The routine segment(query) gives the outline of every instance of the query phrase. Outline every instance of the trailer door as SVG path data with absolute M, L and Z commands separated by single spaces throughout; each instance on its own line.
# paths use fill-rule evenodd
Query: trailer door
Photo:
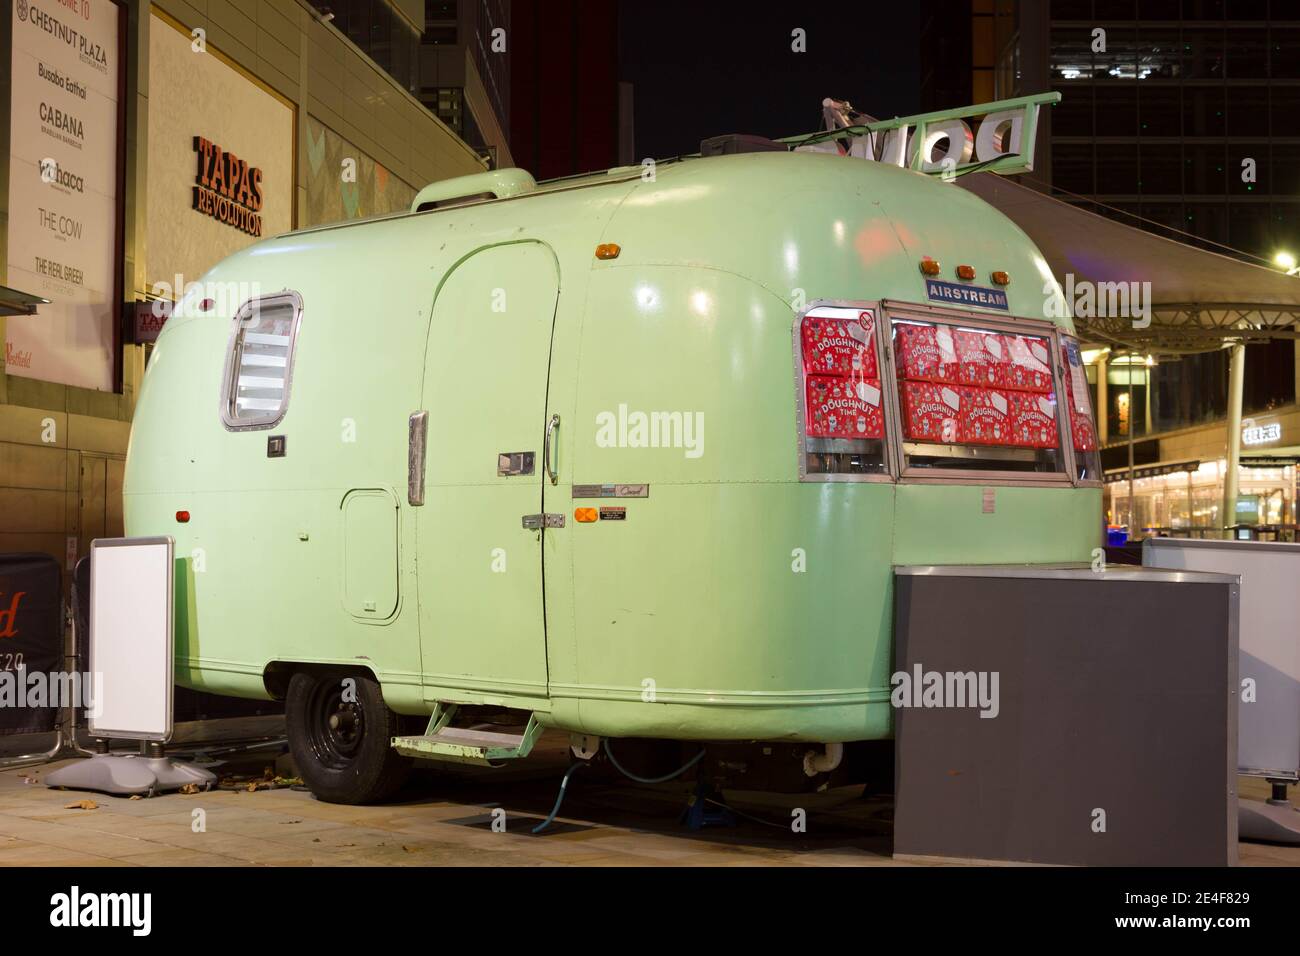
M 548 362 L 559 287 L 557 260 L 548 245 L 528 241 L 483 248 L 460 262 L 437 290 L 426 347 L 421 407 L 426 413 L 424 505 L 415 508 L 423 681 L 426 698 L 527 705 L 511 698 L 545 698 L 547 690 L 546 642 L 543 611 L 541 534 L 525 527 L 525 518 L 541 514 Z

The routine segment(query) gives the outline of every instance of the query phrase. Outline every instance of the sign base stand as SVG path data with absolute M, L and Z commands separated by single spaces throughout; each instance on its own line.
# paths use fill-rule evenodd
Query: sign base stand
M 1300 845 L 1300 812 L 1288 802 L 1265 801 L 1239 798 L 1239 838 L 1243 840 Z
M 96 791 L 119 795 L 153 795 L 176 790 L 192 784 L 203 790 L 211 789 L 218 780 L 213 773 L 188 763 L 161 756 L 148 756 L 141 754 L 97 754 L 49 773 L 44 781 L 48 787 Z

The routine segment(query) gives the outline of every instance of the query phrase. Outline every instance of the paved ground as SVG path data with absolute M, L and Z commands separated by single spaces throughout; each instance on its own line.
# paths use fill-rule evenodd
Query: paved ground
M 861 797 L 861 787 L 803 796 L 727 795 L 733 806 L 752 817 L 733 827 L 689 831 L 677 823 L 689 786 L 670 784 L 647 788 L 575 775 L 559 819 L 550 832 L 535 837 L 528 831 L 549 812 L 566 759 L 565 737 L 544 738 L 532 757 L 518 766 L 495 771 L 469 768 L 418 773 L 396 801 L 377 807 L 346 807 L 320 803 L 301 790 L 218 791 L 138 800 L 47 789 L 40 781 L 53 766 L 0 772 L 0 866 L 49 865 L 97 866 L 202 865 L 707 865 L 895 865 L 890 856 L 890 803 Z M 1300 866 L 1300 848 L 1241 844 L 1242 864 Z M 807 809 L 807 833 L 790 832 L 791 808 Z M 493 808 L 505 809 L 506 832 L 492 831 Z M 1265 795 L 1255 781 L 1245 781 L 1242 788 L 1251 796 Z M 97 809 L 67 809 L 80 800 L 93 800 Z M 205 831 L 195 832 L 195 817 L 204 816 Z

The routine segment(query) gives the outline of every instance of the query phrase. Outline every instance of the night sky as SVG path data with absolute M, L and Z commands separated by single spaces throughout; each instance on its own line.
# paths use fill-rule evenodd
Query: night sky
M 726 2 L 655 2 L 620 0 L 620 79 L 634 84 L 635 154 L 640 157 L 669 157 L 698 151 L 701 138 L 727 133 L 749 133 L 772 137 L 815 131 L 821 127 L 821 100 L 827 96 L 849 100 L 855 108 L 880 118 L 919 112 L 919 10 L 915 2 L 877 2 L 781 4 Z M 805 29 L 807 53 L 791 52 L 792 32 L 797 27 Z

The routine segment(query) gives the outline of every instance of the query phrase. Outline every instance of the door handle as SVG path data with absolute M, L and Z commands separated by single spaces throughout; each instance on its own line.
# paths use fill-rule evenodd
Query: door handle
M 560 424 L 560 418 L 559 414 L 552 414 L 546 429 L 543 450 L 544 465 L 551 484 L 555 486 L 558 482 L 558 466 L 554 460 L 558 455 L 558 442 L 554 456 L 552 452 L 552 439 Z
M 412 506 L 423 506 L 425 498 L 425 467 L 428 411 L 418 411 L 410 415 L 408 425 L 408 503 Z
M 565 515 L 561 513 L 540 513 L 522 516 L 522 527 L 527 530 L 540 530 L 544 528 L 565 528 Z

